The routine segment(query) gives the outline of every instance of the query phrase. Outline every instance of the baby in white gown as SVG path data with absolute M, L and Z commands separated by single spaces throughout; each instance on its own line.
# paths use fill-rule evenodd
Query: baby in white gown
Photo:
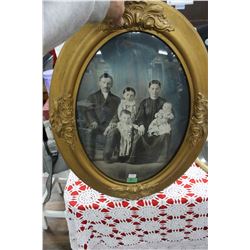
M 171 125 L 170 127 L 169 121 L 173 119 L 174 117 L 174 116 L 172 112 L 172 104 L 167 102 L 163 104 L 163 106 L 161 110 L 160 110 L 155 114 L 155 118 L 150 124 L 148 130 L 148 136 L 152 136 L 154 135 L 156 136 L 166 134 L 170 134 L 171 130 Z

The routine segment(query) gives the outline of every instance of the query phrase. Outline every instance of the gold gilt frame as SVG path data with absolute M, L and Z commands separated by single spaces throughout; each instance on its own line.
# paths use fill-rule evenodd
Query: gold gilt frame
M 124 17 L 125 23 L 121 26 L 117 26 L 111 25 L 107 19 L 102 24 L 87 24 L 82 29 L 66 42 L 61 52 L 54 70 L 50 92 L 50 120 L 55 139 L 59 149 L 65 160 L 76 175 L 87 184 L 98 191 L 112 196 L 130 199 L 137 199 L 141 197 L 147 196 L 162 190 L 171 184 L 183 174 L 196 159 L 207 137 L 207 125 L 208 119 L 207 100 L 208 96 L 207 89 L 207 52 L 203 43 L 197 32 L 187 19 L 180 13 L 172 7 L 160 1 L 133 1 L 125 3 L 126 7 Z M 159 38 L 172 49 L 179 59 L 185 72 L 188 81 L 190 98 L 190 107 L 189 122 L 184 139 L 173 159 L 157 174 L 151 178 L 137 183 L 124 183 L 111 179 L 100 171 L 87 156 L 79 139 L 76 122 L 76 101 L 81 79 L 89 63 L 97 51 L 101 47 L 111 39 L 123 33 L 132 31 L 142 31 L 153 35 Z

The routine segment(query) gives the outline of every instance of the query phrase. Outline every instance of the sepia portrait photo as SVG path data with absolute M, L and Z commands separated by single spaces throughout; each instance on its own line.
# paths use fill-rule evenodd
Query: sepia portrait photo
M 136 183 L 150 178 L 161 171 L 173 158 L 183 141 L 189 121 L 190 103 L 190 98 L 187 79 L 183 68 L 178 58 L 171 48 L 158 38 L 145 32 L 128 32 L 113 38 L 98 50 L 90 62 L 83 75 L 77 97 L 76 117 L 78 134 L 83 148 L 89 158 L 99 170 L 112 179 L 127 183 Z

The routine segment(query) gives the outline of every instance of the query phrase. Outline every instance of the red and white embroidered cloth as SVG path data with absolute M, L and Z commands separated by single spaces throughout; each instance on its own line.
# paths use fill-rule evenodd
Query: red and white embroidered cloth
M 207 249 L 207 244 L 208 224 L 207 219 L 208 215 L 207 204 L 208 200 L 207 187 L 208 182 L 207 175 L 204 171 L 194 164 L 193 164 L 184 175 L 169 187 L 158 193 L 139 200 L 126 200 L 112 197 L 99 193 L 88 186 L 76 177 L 73 172 L 70 173 L 65 190 L 64 196 L 66 209 L 66 215 L 69 231 L 71 246 L 73 250 L 88 249 L 108 249 L 112 248 L 117 249 Z

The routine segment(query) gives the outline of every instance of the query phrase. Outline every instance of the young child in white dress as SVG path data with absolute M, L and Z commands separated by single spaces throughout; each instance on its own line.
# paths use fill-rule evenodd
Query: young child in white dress
M 137 111 L 135 98 L 136 94 L 136 92 L 133 88 L 129 87 L 126 87 L 123 91 L 123 99 L 121 99 L 121 101 L 118 107 L 118 110 L 117 110 L 119 121 L 120 119 L 120 115 L 122 110 L 127 110 L 131 112 L 131 118 L 133 122 L 135 120 L 136 112 Z
M 173 119 L 174 117 L 174 116 L 172 112 L 172 104 L 167 102 L 163 104 L 163 106 L 161 110 L 160 110 L 155 114 L 155 118 L 150 124 L 148 130 L 148 136 L 152 136 L 154 135 L 156 136 L 166 134 L 170 134 L 171 130 L 171 125 L 170 127 L 169 121 Z
M 138 126 L 132 123 L 132 115 L 130 111 L 123 109 L 125 110 L 121 110 L 120 115 L 120 119 L 118 123 L 117 124 L 117 129 L 119 130 L 120 134 L 120 142 L 119 153 L 119 157 L 124 157 L 129 156 L 132 144 L 132 140 L 133 134 L 135 129 L 138 129 Z
M 120 119 L 120 115 L 122 110 L 128 110 L 131 114 L 131 118 L 133 122 L 135 119 L 136 114 L 137 110 L 135 98 L 136 94 L 136 92 L 133 88 L 129 87 L 126 87 L 123 91 L 123 98 L 120 103 L 117 110 L 117 114 L 111 121 L 108 127 L 105 129 L 104 134 L 105 136 L 109 134 L 109 132 L 117 126 L 117 123 Z
M 135 132 L 135 129 L 138 129 L 138 126 L 132 123 L 134 122 L 137 110 L 135 98 L 136 94 L 136 92 L 134 89 L 130 87 L 126 87 L 123 91 L 123 98 L 120 103 L 117 110 L 117 117 L 111 121 L 109 125 L 106 129 L 104 133 L 105 136 L 108 136 L 110 131 L 113 129 L 117 128 L 120 134 L 119 150 L 119 160 L 122 161 L 126 161 L 126 160 L 129 156 L 132 144 L 133 133 Z M 118 119 L 118 123 L 113 121 Z

